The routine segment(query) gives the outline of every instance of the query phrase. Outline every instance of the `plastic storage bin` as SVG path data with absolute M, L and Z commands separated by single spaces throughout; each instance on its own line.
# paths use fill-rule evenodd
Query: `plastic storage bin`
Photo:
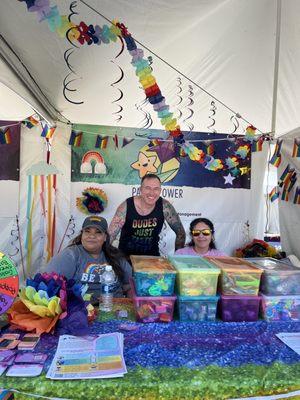
M 173 256 L 169 257 L 170 262 L 173 264 L 177 271 L 177 275 L 176 279 L 177 283 L 177 291 L 180 296 L 212 296 L 216 295 L 218 277 L 221 270 L 201 257 L 193 256 L 178 256 Z
M 261 310 L 262 318 L 268 321 L 300 321 L 300 296 L 267 296 L 261 293 Z
M 220 304 L 221 315 L 221 319 L 226 322 L 232 322 L 253 321 L 257 321 L 259 314 L 260 296 L 239 296 L 235 295 L 231 296 L 227 296 L 221 295 Z
M 138 297 L 135 291 L 135 286 L 133 280 L 130 281 L 131 287 L 132 296 L 136 314 L 136 318 L 138 322 L 148 323 L 153 322 L 169 322 L 173 320 L 174 306 L 176 300 L 176 296 L 146 297 Z
M 178 296 L 178 313 L 180 321 L 215 321 L 216 318 L 217 304 L 220 296 L 193 296 L 195 297 L 187 296 Z
M 257 267 L 262 270 L 262 273 L 260 291 L 261 292 L 266 295 L 300 295 L 300 269 L 292 265 L 286 264 L 275 259 L 269 258 L 255 258 L 248 260 L 252 263 Z
M 220 290 L 222 295 L 257 295 L 259 290 L 260 282 L 262 271 L 258 268 L 244 259 L 232 257 L 204 257 L 210 262 L 214 264 L 221 269 Z
M 175 269 L 168 260 L 162 257 L 148 256 L 130 256 L 134 274 L 133 274 L 137 296 L 168 296 L 174 294 L 174 289 L 176 273 Z

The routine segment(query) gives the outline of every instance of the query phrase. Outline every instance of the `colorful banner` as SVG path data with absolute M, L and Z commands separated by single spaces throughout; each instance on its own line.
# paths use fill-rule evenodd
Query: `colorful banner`
M 122 136 L 117 133 L 118 128 L 98 126 L 95 133 L 91 133 L 91 126 L 80 125 L 73 128 L 73 132 L 83 132 L 80 147 L 72 146 L 72 165 L 71 182 L 119 183 L 131 185 L 139 184 L 141 178 L 148 173 L 156 173 L 165 185 L 180 186 L 186 186 L 198 188 L 208 187 L 223 188 L 239 188 L 250 189 L 251 152 L 248 144 L 238 138 L 234 141 L 228 139 L 226 135 L 193 132 L 185 136 L 186 142 L 193 146 L 199 157 L 199 162 L 195 162 L 184 154 L 179 156 L 175 150 L 173 141 L 154 140 L 142 139 L 137 136 L 134 140 L 136 130 L 132 128 L 122 128 Z M 95 143 L 100 137 L 108 139 L 105 148 L 101 146 L 95 149 Z M 124 137 L 130 137 L 134 139 L 122 147 L 117 144 Z M 213 142 L 213 156 L 211 150 L 212 146 L 208 146 L 204 141 L 208 139 Z M 188 151 L 192 148 L 189 146 Z

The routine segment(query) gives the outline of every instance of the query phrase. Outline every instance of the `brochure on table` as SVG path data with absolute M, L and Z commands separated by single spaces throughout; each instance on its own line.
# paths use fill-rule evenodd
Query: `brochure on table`
M 284 333 L 280 333 L 276 334 L 277 337 L 298 354 L 300 355 L 300 332 L 292 332 L 286 333 L 288 332 L 282 332 Z
M 109 378 L 122 377 L 127 371 L 123 355 L 123 335 L 119 332 L 90 337 L 79 337 L 67 335 L 60 336 L 57 350 L 47 374 L 47 378 L 63 380 L 68 379 L 86 379 Z

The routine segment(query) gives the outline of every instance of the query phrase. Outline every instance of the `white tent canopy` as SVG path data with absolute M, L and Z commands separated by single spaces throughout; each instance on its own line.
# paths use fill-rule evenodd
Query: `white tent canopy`
M 250 122 L 257 128 L 259 133 L 273 133 L 277 137 L 293 132 L 286 136 L 290 140 L 298 135 L 300 123 L 300 82 L 298 78 L 300 67 L 300 2 L 296 0 L 194 0 L 180 1 L 150 0 L 146 2 L 135 0 L 102 0 L 50 1 L 51 5 L 57 5 L 60 15 L 69 15 L 71 2 L 75 13 L 70 19 L 76 24 L 82 22 L 102 26 L 115 19 L 125 24 L 146 57 L 152 57 L 153 74 L 172 112 L 183 116 L 178 120 L 182 130 L 186 131 L 192 123 L 194 131 L 206 132 L 215 129 L 219 133 L 230 133 L 234 131 L 234 121 L 238 119 L 239 125 L 235 133 L 242 133 Z M 3 0 L 0 5 L 0 118 L 7 120 L 21 120 L 36 112 L 51 123 L 82 123 L 126 127 L 145 128 L 145 112 L 150 114 L 153 122 L 151 128 L 163 129 L 151 104 L 143 105 L 145 96 L 131 63 L 131 57 L 126 49 L 116 58 L 121 49 L 121 42 L 97 45 L 72 47 L 67 40 L 50 31 L 47 21 L 39 22 L 36 13 L 27 11 L 26 2 Z M 251 201 L 261 202 L 262 191 L 259 186 L 263 180 L 263 170 L 265 163 L 261 161 L 254 171 L 262 177 L 253 181 L 255 188 Z M 294 237 L 289 237 L 288 251 L 300 256 L 298 246 Z M 294 207 L 293 218 L 297 220 L 299 233 L 299 206 L 290 204 Z M 69 60 L 72 70 L 71 74 L 63 55 L 70 48 Z M 64 79 L 70 83 L 64 97 Z M 64 129 L 64 142 L 68 134 L 67 124 Z M 288 218 L 288 212 L 282 207 L 281 212 Z M 260 210 L 255 218 L 259 219 L 262 215 Z M 117 102 L 121 90 L 123 98 Z M 294 166 L 299 169 L 298 158 Z M 118 115 L 119 104 L 123 109 Z M 117 115 L 123 117 L 117 122 Z M 116 83 L 124 73 L 123 79 Z

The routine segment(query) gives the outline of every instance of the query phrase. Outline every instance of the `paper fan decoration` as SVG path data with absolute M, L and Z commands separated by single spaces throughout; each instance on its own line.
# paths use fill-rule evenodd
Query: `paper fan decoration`
M 87 214 L 99 214 L 104 211 L 107 205 L 108 201 L 106 193 L 102 190 L 97 188 L 89 187 L 82 192 L 83 196 L 76 199 L 76 206 L 82 213 Z
M 18 273 L 16 268 L 13 262 L 6 256 L 0 252 L 0 315 L 6 312 L 11 306 L 15 299 L 18 294 L 19 286 L 19 282 Z

